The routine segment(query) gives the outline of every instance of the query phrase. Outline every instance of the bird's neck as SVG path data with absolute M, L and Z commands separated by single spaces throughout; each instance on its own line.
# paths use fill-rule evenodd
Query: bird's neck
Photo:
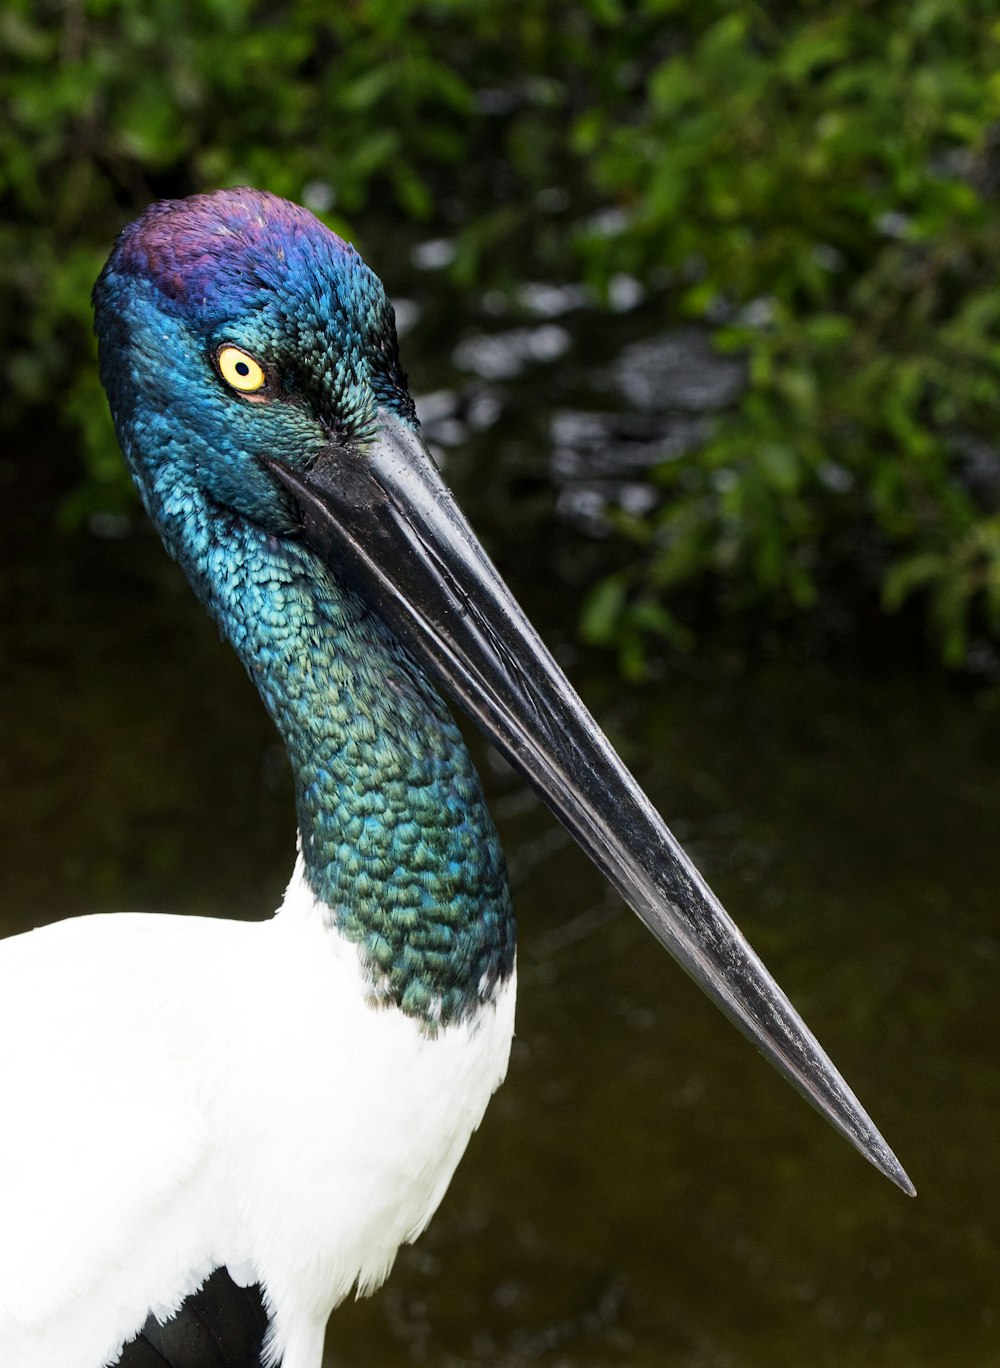
M 242 659 L 287 747 L 293 771 L 305 877 L 320 904 L 327 908 L 330 925 L 359 946 L 371 977 L 372 1001 L 392 1004 L 432 1028 L 471 1016 L 513 971 L 514 925 L 504 859 L 469 753 L 445 705 L 378 615 L 329 571 L 302 542 L 269 536 L 254 524 L 192 500 L 190 493 L 183 500 L 183 517 L 170 528 L 169 510 L 160 505 L 157 522 L 199 594 Z

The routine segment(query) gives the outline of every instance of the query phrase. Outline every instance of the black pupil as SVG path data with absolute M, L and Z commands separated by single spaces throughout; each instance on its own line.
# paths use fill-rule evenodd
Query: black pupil
M 235 366 L 236 373 L 244 377 L 248 376 L 250 373 L 250 368 L 246 361 L 238 361 Z

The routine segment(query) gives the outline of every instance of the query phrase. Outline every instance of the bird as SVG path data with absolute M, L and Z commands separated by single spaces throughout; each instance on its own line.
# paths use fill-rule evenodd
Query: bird
M 120 234 L 93 290 L 100 374 L 124 457 L 150 519 L 255 684 L 288 752 L 294 783 L 299 843 L 283 904 L 267 921 L 120 912 L 67 919 L 0 941 L 0 1364 L 12 1368 L 320 1368 L 327 1317 L 349 1293 L 370 1294 L 387 1278 L 398 1250 L 426 1227 L 509 1064 L 516 989 L 515 920 L 503 853 L 468 750 L 443 695 L 462 708 L 541 796 L 666 949 L 795 1087 L 882 1172 L 909 1194 L 914 1187 L 878 1130 L 621 761 L 510 593 L 451 496 L 421 436 L 384 287 L 356 250 L 301 206 L 246 186 L 153 203 Z

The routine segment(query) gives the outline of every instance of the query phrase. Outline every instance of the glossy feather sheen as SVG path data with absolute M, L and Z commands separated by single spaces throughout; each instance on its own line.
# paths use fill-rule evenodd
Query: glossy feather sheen
M 338 928 L 366 950 L 373 1000 L 391 1002 L 432 1027 L 472 1014 L 510 973 L 514 955 L 514 920 L 502 851 L 467 749 L 448 711 L 410 658 L 376 617 L 298 542 L 276 544 L 251 525 L 221 526 L 193 492 L 185 500 L 186 553 L 203 571 L 202 594 L 245 664 L 281 732 L 292 763 L 306 876 Z
M 514 978 L 500 988 L 495 1003 L 431 1038 L 414 1017 L 367 1005 L 367 974 L 356 947 L 328 928 L 328 914 L 306 886 L 300 862 L 279 915 L 263 923 L 128 914 L 77 919 L 7 941 L 0 976 L 0 1039 L 36 1038 L 51 1066 L 45 1079 L 33 1075 L 33 1055 L 4 1060 L 5 1088 L 29 1106 L 33 1125 L 4 1140 L 10 1156 L 0 1174 L 0 1202 L 7 1238 L 0 1240 L 0 1362 L 7 1368 L 102 1368 L 153 1313 L 163 1320 L 216 1268 L 225 1265 L 238 1282 L 264 1282 L 283 1368 L 316 1368 L 327 1315 L 354 1285 L 369 1292 L 387 1276 L 399 1244 L 415 1238 L 436 1208 L 491 1095 L 505 1074 L 513 1028 Z M 35 989 L 41 977 L 49 988 L 42 1000 Z

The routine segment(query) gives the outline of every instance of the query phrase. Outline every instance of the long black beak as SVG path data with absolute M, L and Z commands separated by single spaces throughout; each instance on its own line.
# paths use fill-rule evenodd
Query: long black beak
M 304 474 L 275 461 L 267 463 L 297 500 L 307 538 L 317 551 L 360 588 L 433 677 L 462 704 L 506 758 L 527 778 L 663 945 L 758 1049 L 871 1163 L 911 1196 L 916 1190 L 861 1105 L 624 766 L 511 595 L 454 502 L 416 431 L 392 414 L 382 413 L 378 438 L 362 451 L 330 449 Z

